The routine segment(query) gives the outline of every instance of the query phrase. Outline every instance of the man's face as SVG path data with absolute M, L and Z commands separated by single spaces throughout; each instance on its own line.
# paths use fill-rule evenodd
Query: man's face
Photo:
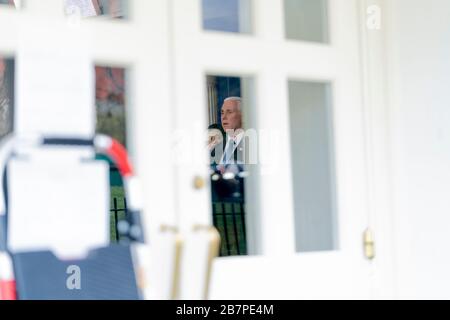
M 225 131 L 241 129 L 242 127 L 242 117 L 241 113 L 239 109 L 239 102 L 237 101 L 225 101 L 222 107 L 221 115 L 221 119 L 223 128 Z

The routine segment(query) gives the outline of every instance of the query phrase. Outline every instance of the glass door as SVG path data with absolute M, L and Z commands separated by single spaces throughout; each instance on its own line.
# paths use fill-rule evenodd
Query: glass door
M 187 242 L 183 255 L 179 297 L 199 299 L 206 297 L 219 299 L 334 298 L 363 297 L 369 294 L 369 263 L 363 252 L 363 232 L 367 227 L 368 211 L 364 130 L 359 58 L 359 14 L 357 1 L 339 0 L 256 0 L 217 1 L 213 0 L 174 0 L 172 6 L 175 109 L 174 125 L 178 134 L 175 171 L 178 222 Z M 199 227 L 215 226 L 221 237 L 219 252 L 210 269 L 206 269 L 195 234 Z

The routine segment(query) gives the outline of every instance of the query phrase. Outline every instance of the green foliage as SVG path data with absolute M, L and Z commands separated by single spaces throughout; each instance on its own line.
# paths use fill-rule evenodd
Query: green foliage
M 126 121 L 124 113 L 117 113 L 113 115 L 111 114 L 102 114 L 98 113 L 97 116 L 97 127 L 96 132 L 104 134 L 116 139 L 125 146 L 126 144 L 126 132 L 125 134 L 126 126 Z

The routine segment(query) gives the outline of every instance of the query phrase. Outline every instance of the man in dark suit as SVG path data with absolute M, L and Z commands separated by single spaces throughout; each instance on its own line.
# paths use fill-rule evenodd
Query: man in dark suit
M 219 169 L 222 174 L 230 170 L 235 174 L 244 170 L 243 169 L 245 152 L 245 141 L 244 139 L 245 133 L 242 127 L 242 121 L 241 98 L 237 97 L 230 97 L 225 99 L 221 111 L 221 119 L 223 128 L 226 133 L 226 141 L 223 156 L 220 162 Z
M 239 175 L 244 172 L 245 146 L 245 133 L 242 127 L 242 121 L 241 98 L 237 97 L 230 97 L 225 99 L 221 111 L 221 120 L 223 129 L 222 131 L 225 135 L 219 147 L 215 147 L 215 156 L 214 158 L 216 162 L 213 166 L 214 171 L 221 176 L 219 179 L 213 180 L 212 184 L 213 198 L 217 202 L 233 199 L 233 201 L 243 201 L 244 197 L 244 183 L 243 178 Z M 218 152 L 222 153 L 218 156 Z

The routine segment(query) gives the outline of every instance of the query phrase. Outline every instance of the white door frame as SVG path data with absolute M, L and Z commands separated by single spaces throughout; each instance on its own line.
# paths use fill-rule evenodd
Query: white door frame
M 374 192 L 381 198 L 380 188 L 386 183 L 380 179 L 373 180 L 375 175 L 385 169 L 385 163 L 377 164 L 371 150 L 375 147 L 366 140 L 383 137 L 384 132 L 375 132 L 377 117 L 376 105 L 368 103 L 367 86 L 371 86 L 379 75 L 361 72 L 378 61 L 361 50 L 369 34 L 360 31 L 365 27 L 365 14 L 361 16 L 369 2 L 354 0 L 331 0 L 329 9 L 331 45 L 326 45 L 284 40 L 283 1 L 259 0 L 252 2 L 254 23 L 252 35 L 206 32 L 201 29 L 201 1 L 173 0 L 173 37 L 174 75 L 176 98 L 175 120 L 176 128 L 189 132 L 195 131 L 195 127 L 207 127 L 205 90 L 206 74 L 215 74 L 249 76 L 255 79 L 256 120 L 259 129 L 275 129 L 285 138 L 276 151 L 283 156 L 276 175 L 258 176 L 259 184 L 252 187 L 257 191 L 258 216 L 248 231 L 257 242 L 250 250 L 258 256 L 215 259 L 211 288 L 211 298 L 256 299 L 261 298 L 368 297 L 373 295 L 373 264 L 364 258 L 362 235 L 365 229 L 374 223 Z M 296 254 L 294 244 L 294 222 L 292 194 L 287 79 L 332 82 L 334 91 L 335 163 L 337 178 L 337 199 L 339 230 L 339 250 L 331 252 Z M 176 167 L 179 227 L 187 233 L 194 224 L 211 225 L 209 190 L 193 190 L 192 181 L 196 175 L 208 179 L 206 166 L 200 162 Z M 181 280 L 182 297 L 201 298 L 200 287 L 196 290 L 191 282 Z M 195 277 L 195 260 L 185 255 L 183 264 L 187 266 L 182 277 Z M 192 150 L 202 150 L 203 140 L 193 142 Z

